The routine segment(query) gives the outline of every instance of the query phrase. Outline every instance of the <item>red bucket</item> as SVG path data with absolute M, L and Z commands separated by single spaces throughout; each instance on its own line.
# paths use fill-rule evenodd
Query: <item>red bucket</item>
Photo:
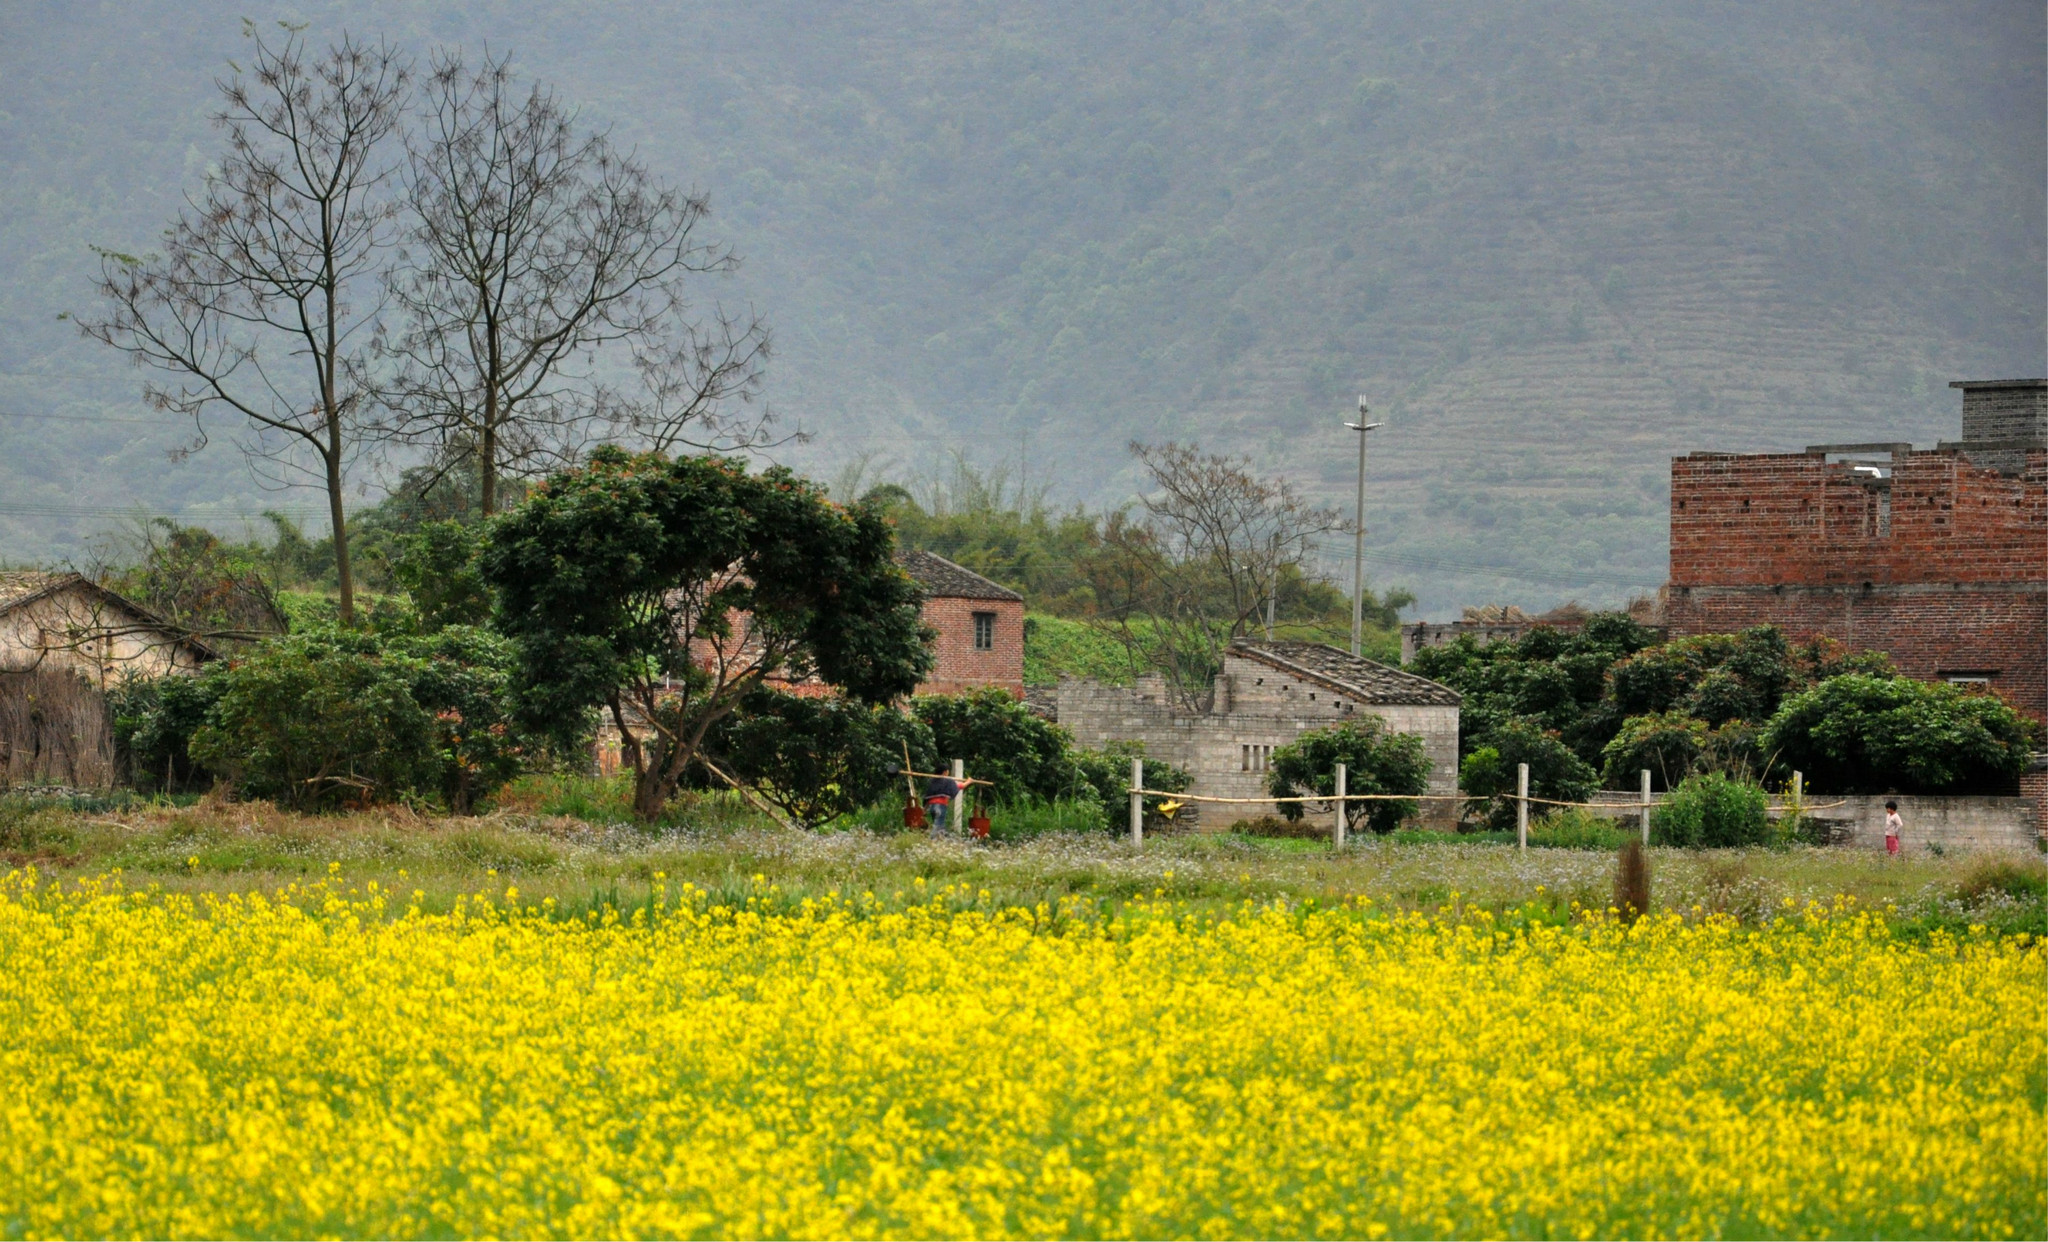
M 923 827 L 926 823 L 924 809 L 914 798 L 906 802 L 902 813 L 904 828 L 909 829 L 915 829 Z

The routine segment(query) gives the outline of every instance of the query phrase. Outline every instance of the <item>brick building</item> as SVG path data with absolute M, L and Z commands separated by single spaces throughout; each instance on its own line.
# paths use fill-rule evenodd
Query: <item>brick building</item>
M 923 590 L 922 620 L 938 633 L 933 652 L 937 660 L 927 680 L 919 685 L 917 694 L 952 694 L 984 686 L 997 685 L 1019 698 L 1023 698 L 1024 601 L 1021 595 L 936 554 L 920 549 L 899 550 L 896 560 Z
M 1858 649 L 1885 651 L 1906 676 L 1989 685 L 2036 719 L 2048 719 L 2048 379 L 1956 382 L 1963 395 L 1962 438 L 1920 451 L 1905 443 L 1815 445 L 1798 454 L 1695 453 L 1672 461 L 1670 573 L 1663 618 L 1672 637 L 1776 623 L 1796 639 L 1825 634 Z
M 1381 717 L 1394 730 L 1420 736 L 1432 767 L 1426 793 L 1456 794 L 1460 695 L 1439 683 L 1315 642 L 1239 640 L 1227 649 L 1208 713 L 1180 711 L 1159 675 L 1140 677 L 1134 687 L 1111 686 L 1085 679 L 1062 678 L 1057 691 L 1057 719 L 1083 747 L 1099 748 L 1111 741 L 1142 741 L 1148 753 L 1190 772 L 1190 792 L 1207 796 L 1262 798 L 1271 753 L 1311 729 L 1325 727 L 1361 712 Z M 1216 828 L 1273 808 L 1250 805 L 1218 807 Z M 1424 817 L 1443 817 L 1454 804 L 1425 803 Z

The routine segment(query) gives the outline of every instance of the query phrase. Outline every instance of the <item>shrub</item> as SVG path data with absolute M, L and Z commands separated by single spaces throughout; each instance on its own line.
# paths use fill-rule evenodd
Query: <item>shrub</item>
M 1191 779 L 1186 771 L 1165 761 L 1148 756 L 1143 742 L 1132 740 L 1112 740 L 1099 751 L 1080 749 L 1071 752 L 1076 778 L 1100 807 L 1104 825 L 1111 833 L 1121 830 L 1127 822 L 1130 759 L 1144 759 L 1144 783 L 1147 788 L 1172 793 L 1185 792 Z M 1169 799 L 1149 796 L 1146 800 L 1147 816 L 1160 814 L 1160 808 Z
M 1461 790 L 1475 800 L 1491 800 L 1484 819 L 1488 829 L 1498 831 L 1514 829 L 1516 822 L 1515 794 L 1518 764 L 1530 765 L 1530 796 L 1574 803 L 1588 799 L 1599 784 L 1596 773 L 1554 734 L 1527 718 L 1513 718 L 1496 727 L 1460 766 Z
M 1532 819 L 1528 843 L 1533 847 L 1600 850 L 1605 851 L 1619 849 L 1629 841 L 1640 839 L 1640 832 L 1633 822 L 1610 819 L 1596 814 L 1586 808 L 1560 808 L 1539 819 Z
M 220 695 L 224 682 L 218 674 L 227 667 L 217 664 L 205 674 L 127 680 L 109 692 L 109 705 L 118 760 L 127 780 L 139 788 L 169 793 L 210 788 L 216 773 L 191 755 L 190 744 Z
M 1001 802 L 1030 797 L 1050 801 L 1072 793 L 1075 782 L 1068 735 L 1000 688 L 988 687 L 958 695 L 926 695 L 912 699 L 912 714 L 930 730 L 935 757 L 941 765 L 953 759 L 964 759 L 968 776 L 993 782 L 992 800 Z
M 1419 736 L 1396 732 L 1377 716 L 1359 715 L 1336 725 L 1303 733 L 1290 743 L 1272 752 L 1266 789 L 1275 799 L 1307 795 L 1333 796 L 1335 791 L 1334 770 L 1338 762 L 1347 766 L 1347 793 L 1417 795 L 1426 791 L 1430 765 Z M 1350 820 L 1378 833 L 1389 833 L 1416 813 L 1417 802 L 1402 800 L 1353 804 Z M 1281 815 L 1290 820 L 1303 818 L 1303 804 L 1291 802 L 1280 804 Z
M 890 707 L 868 705 L 838 697 L 801 696 L 759 688 L 746 697 L 738 710 L 712 726 L 703 748 L 725 770 L 806 827 L 815 827 L 883 799 L 896 787 L 906 751 L 914 770 L 938 771 L 931 729 Z
M 1603 749 L 1603 776 L 1608 788 L 1633 789 L 1638 787 L 1638 774 L 1646 769 L 1652 773 L 1653 788 L 1669 790 L 1697 767 L 1707 744 L 1708 728 L 1706 722 L 1677 711 L 1629 717 L 1611 742 Z
M 1836 793 L 1991 793 L 2009 790 L 2028 764 L 2034 741 L 2035 727 L 2001 698 L 1951 685 L 1853 673 L 1831 678 L 1787 700 L 1763 731 L 1758 748 L 1776 756 L 1775 769 L 1803 770 L 1809 787 Z
M 466 625 L 447 625 L 433 634 L 394 642 L 388 650 L 416 661 L 410 684 L 416 702 L 433 717 L 433 788 L 452 812 L 465 815 L 518 774 L 529 752 L 526 740 L 514 727 L 509 691 L 517 657 L 510 642 L 493 632 Z
M 430 632 L 452 625 L 479 626 L 489 619 L 493 597 L 478 562 L 485 538 L 482 526 L 451 520 L 424 523 L 417 533 L 403 538 L 401 554 L 392 571 L 414 604 L 421 628 Z
M 1659 843 L 1687 848 L 1721 848 L 1764 844 L 1772 837 L 1767 814 L 1768 798 L 1761 786 L 1719 773 L 1702 773 L 1686 778 L 1653 812 L 1652 831 Z
M 193 758 L 226 776 L 248 794 L 300 808 L 390 799 L 432 781 L 437 774 L 432 748 L 434 719 L 415 699 L 411 682 L 421 671 L 416 660 L 383 654 L 372 639 L 352 633 L 274 640 L 221 673 L 221 694 L 190 744 Z

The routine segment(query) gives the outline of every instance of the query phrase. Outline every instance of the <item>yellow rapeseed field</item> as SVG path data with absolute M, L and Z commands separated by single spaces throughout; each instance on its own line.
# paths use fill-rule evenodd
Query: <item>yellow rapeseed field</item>
M 2036 942 L 1987 935 L 1906 943 L 1878 916 L 1838 905 L 1747 928 L 1717 918 L 1510 926 L 1484 915 L 1384 915 L 1370 908 L 1246 907 L 1219 919 L 1154 902 L 1108 920 L 982 908 L 974 893 L 842 898 L 794 909 L 714 907 L 686 886 L 658 894 L 655 914 L 568 920 L 505 891 L 432 915 L 380 892 L 320 884 L 263 898 L 188 898 L 124 891 L 118 878 L 61 889 L 20 874 L 0 886 L 0 1226 L 8 1235 L 1481 1236 L 2041 1236 L 2048 1225 L 2044 952 Z

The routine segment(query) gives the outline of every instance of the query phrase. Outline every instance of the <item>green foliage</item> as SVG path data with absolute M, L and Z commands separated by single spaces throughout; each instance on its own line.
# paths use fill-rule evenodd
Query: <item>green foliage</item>
M 1091 677 L 1107 684 L 1128 684 L 1133 678 L 1132 651 L 1115 636 L 1088 622 L 1035 612 L 1026 615 L 1024 641 L 1024 679 L 1027 685 L 1053 685 L 1062 676 Z
M 1707 723 L 1676 710 L 1658 714 L 1629 717 L 1603 751 L 1605 784 L 1610 788 L 1635 788 L 1640 771 L 1650 770 L 1654 789 L 1669 790 L 1691 773 L 1699 764 L 1710 743 Z
M 1029 798 L 1051 801 L 1073 794 L 1078 780 L 1070 754 L 1070 740 L 1064 730 L 1040 717 L 1001 688 L 987 687 L 957 695 L 925 695 L 911 700 L 913 716 L 927 728 L 940 767 L 926 770 L 941 771 L 952 759 L 963 759 L 968 777 L 992 782 L 991 800 L 1001 804 Z
M 203 790 L 212 785 L 216 774 L 191 755 L 190 744 L 223 691 L 226 665 L 215 664 L 203 675 L 128 679 L 110 690 L 108 697 L 117 756 L 127 780 L 139 788 L 167 792 Z
M 1185 792 L 1191 779 L 1186 771 L 1161 759 L 1148 757 L 1143 741 L 1111 740 L 1100 750 L 1077 749 L 1070 753 L 1082 787 L 1099 810 L 1098 821 L 1111 832 L 1118 832 L 1127 824 L 1130 764 L 1133 758 L 1144 760 L 1143 776 L 1145 788 L 1171 793 Z M 1149 816 L 1161 815 L 1161 806 L 1170 799 L 1163 797 L 1147 797 L 1145 813 Z
M 2018 902 L 2048 902 L 2048 869 L 2037 860 L 2021 861 L 2008 858 L 1984 859 L 1975 865 L 1956 886 L 1956 897 L 1967 902 L 1981 902 L 1990 897 L 1999 896 Z
M 414 662 L 410 686 L 414 698 L 433 718 L 433 789 L 453 812 L 464 815 L 518 774 L 532 750 L 512 719 L 510 686 L 517 655 L 509 641 L 491 631 L 468 625 L 447 625 L 430 635 L 393 641 L 386 651 Z
M 219 773 L 249 795 L 304 809 L 388 800 L 430 781 L 433 775 L 433 717 L 411 693 L 418 662 L 385 654 L 366 636 L 339 634 L 289 637 L 268 643 L 221 674 L 221 694 L 189 745 L 193 759 Z
M 453 520 L 422 523 L 417 533 L 403 537 L 401 554 L 393 567 L 393 576 L 411 599 L 421 628 L 429 633 L 447 626 L 481 626 L 489 621 L 493 600 L 478 563 L 484 542 L 482 527 Z
M 1591 616 L 1577 632 L 1539 625 L 1519 640 L 1481 645 L 1464 635 L 1450 645 L 1419 650 L 1408 670 L 1452 686 L 1462 694 L 1460 741 L 1461 754 L 1468 757 L 1498 729 L 1513 719 L 1530 719 L 1559 736 L 1588 767 L 1602 762 L 1602 750 L 1619 728 L 1622 718 L 1605 700 L 1608 669 L 1621 660 L 1651 646 L 1656 634 L 1622 613 L 1604 613 Z
M 499 596 L 498 623 L 519 645 L 517 688 L 524 720 L 566 743 L 583 730 L 592 708 L 631 706 L 658 734 L 645 753 L 629 747 L 636 771 L 636 811 L 651 820 L 679 786 L 701 734 L 764 677 L 779 670 L 813 675 L 859 700 L 882 703 L 911 691 L 932 663 L 914 584 L 894 565 L 892 531 L 874 506 L 833 506 L 819 489 L 778 467 L 754 476 L 736 459 L 635 455 L 607 446 L 593 454 L 587 466 L 552 476 L 517 510 L 493 520 L 482 564 L 484 579 Z M 700 643 L 726 654 L 708 665 L 692 651 Z
M 748 785 L 802 826 L 816 827 L 868 805 L 903 793 L 900 772 L 907 752 L 912 768 L 931 772 L 938 761 L 931 730 L 922 721 L 889 707 L 865 704 L 835 696 L 803 696 L 759 688 L 746 697 L 735 712 L 716 723 L 705 739 L 705 752 L 729 774 Z
M 1539 818 L 1532 815 L 1528 839 L 1531 847 L 1612 851 L 1623 848 L 1631 841 L 1640 841 L 1640 831 L 1634 821 L 1621 821 L 1597 815 L 1587 808 L 1554 808 Z
M 1588 800 L 1598 785 L 1597 774 L 1551 731 L 1544 730 L 1539 721 L 1517 716 L 1498 725 L 1487 736 L 1486 743 L 1466 756 L 1460 767 L 1460 789 L 1475 800 L 1487 800 L 1484 822 L 1488 830 L 1501 831 L 1515 828 L 1518 765 L 1526 762 L 1530 768 L 1529 796 L 1573 803 Z M 1531 818 L 1540 812 L 1532 806 Z
M 1430 765 L 1419 736 L 1394 732 L 1378 716 L 1360 715 L 1333 726 L 1304 732 L 1292 742 L 1273 751 L 1266 788 L 1276 798 L 1310 795 L 1334 796 L 1334 766 L 1341 762 L 1347 766 L 1347 793 L 1421 795 L 1426 789 Z M 1393 831 L 1404 820 L 1415 815 L 1418 803 L 1402 800 L 1352 804 L 1352 820 L 1382 834 Z M 1282 803 L 1281 814 L 1291 820 L 1303 817 L 1302 803 Z
M 1999 697 L 1953 685 L 1852 673 L 1833 677 L 1787 700 L 1763 731 L 1758 744 L 1765 753 L 1776 755 L 1776 768 L 1804 771 L 1809 788 L 1834 793 L 1992 793 L 2008 791 L 2025 769 L 2036 741 L 2037 728 Z
M 1773 838 L 1767 814 L 1768 796 L 1759 785 L 1711 771 L 1686 778 L 1652 812 L 1652 834 L 1657 843 L 1685 848 L 1725 848 L 1765 844 Z

